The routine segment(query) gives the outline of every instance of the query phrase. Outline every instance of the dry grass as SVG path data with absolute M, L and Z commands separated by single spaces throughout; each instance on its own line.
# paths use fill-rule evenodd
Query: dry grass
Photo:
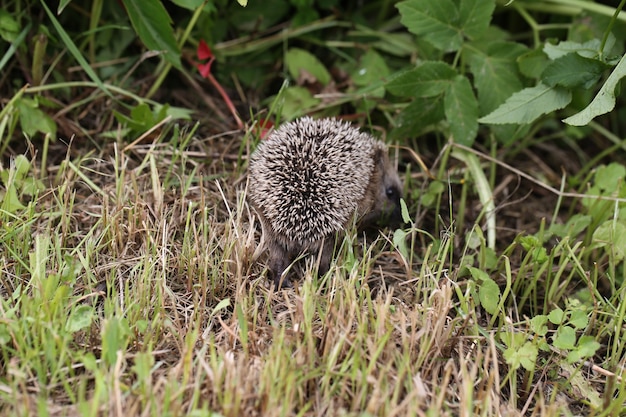
M 547 416 L 577 413 L 576 389 L 595 387 L 588 371 L 580 371 L 590 379 L 580 387 L 554 382 L 554 371 L 564 370 L 562 357 L 545 354 L 537 374 L 512 370 L 503 357 L 502 331 L 518 332 L 527 328 L 518 311 L 509 309 L 496 326 L 491 326 L 459 265 L 486 254 L 484 244 L 460 257 L 453 247 L 451 230 L 435 241 L 416 228 L 408 230 L 409 242 L 430 242 L 424 248 L 417 244 L 414 256 L 406 260 L 386 238 L 358 239 L 354 232 L 348 235 L 329 274 L 319 279 L 303 268 L 297 290 L 273 292 L 263 265 L 264 256 L 257 248 L 260 228 L 245 199 L 246 184 L 243 158 L 251 148 L 247 138 L 236 135 L 228 138 L 178 138 L 181 145 L 138 145 L 124 150 L 108 145 L 99 155 L 67 156 L 48 169 L 50 182 L 22 215 L 3 211 L 2 294 L 0 333 L 3 349 L 0 411 L 4 415 L 104 415 L 283 416 L 526 415 Z M 606 377 L 596 376 L 597 397 L 606 389 Z M 613 378 L 618 387 L 625 383 Z

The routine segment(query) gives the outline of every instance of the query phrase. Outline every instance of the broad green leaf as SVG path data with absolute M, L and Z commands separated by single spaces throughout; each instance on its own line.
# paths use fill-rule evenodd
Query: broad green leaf
M 457 75 L 457 71 L 447 64 L 442 62 L 438 62 L 428 61 L 417 67 L 400 73 L 395 76 L 386 84 L 385 88 L 392 94 L 403 97 L 432 97 L 443 93 Z
M 17 38 L 20 31 L 20 26 L 18 21 L 10 13 L 3 9 L 0 9 L 0 37 L 9 43 L 14 42 Z
M 564 41 L 560 42 L 556 45 L 546 43 L 543 50 L 551 60 L 555 60 L 569 53 L 575 52 L 582 56 L 589 58 L 593 58 L 598 55 L 601 42 L 599 39 L 593 39 L 585 43 L 581 43 L 570 41 Z
M 558 58 L 550 63 L 545 69 L 541 75 L 541 80 L 547 85 L 552 87 L 559 85 L 570 88 L 582 87 L 587 89 L 594 85 L 600 78 L 602 74 L 609 66 L 596 59 L 586 58 L 576 53 L 569 53 Z
M 480 285 L 479 290 L 479 297 L 481 305 L 489 314 L 495 315 L 498 311 L 498 307 L 500 300 L 500 296 L 501 296 L 499 288 L 493 280 L 490 279 L 485 281 Z
M 126 319 L 117 317 L 111 317 L 104 322 L 101 333 L 102 345 L 102 358 L 108 366 L 113 366 L 117 360 L 117 351 L 125 351 L 129 337 L 131 332 Z
M 584 329 L 589 323 L 589 317 L 586 311 L 580 309 L 577 310 L 573 310 L 570 315 L 569 322 L 575 329 Z
M 593 242 L 601 247 L 607 247 L 607 252 L 613 255 L 615 261 L 623 260 L 626 256 L 626 225 L 620 221 L 608 220 L 601 224 L 593 233 Z
M 548 318 L 551 323 L 556 325 L 560 325 L 561 324 L 565 321 L 566 317 L 566 313 L 560 308 L 555 308 L 548 314 Z
M 531 123 L 542 115 L 565 107 L 572 99 L 571 92 L 560 87 L 550 87 L 543 84 L 540 84 L 534 87 L 524 89 L 514 94 L 495 110 L 489 114 L 479 119 L 479 122 L 489 124 L 504 124 L 509 123 L 522 124 Z
M 548 331 L 547 322 L 549 318 L 545 315 L 538 315 L 533 317 L 530 321 L 530 327 L 533 332 L 540 336 L 544 336 Z
M 478 130 L 478 104 L 474 95 L 470 82 L 465 76 L 459 75 L 449 87 L 445 94 L 444 101 L 444 112 L 450 126 L 450 131 L 453 141 L 457 143 L 468 146 L 472 146 Z
M 515 92 L 520 90 L 523 86 L 518 72 L 516 59 L 528 49 L 519 43 L 501 41 L 489 44 L 485 50 L 480 49 L 479 45 L 469 50 L 468 57 L 471 72 L 474 78 L 474 83 L 478 92 L 479 105 L 482 115 L 492 111 L 500 105 Z
M 489 313 L 493 315 L 497 313 L 501 295 L 499 287 L 486 272 L 475 267 L 470 266 L 468 269 L 475 280 L 479 281 L 477 285 L 479 289 L 479 298 L 481 306 Z
M 396 249 L 400 252 L 405 259 L 409 259 L 409 250 L 406 241 L 407 232 L 401 229 L 395 229 L 393 236 L 393 244 Z
M 290 48 L 285 57 L 285 64 L 292 78 L 296 80 L 303 78 L 313 82 L 318 80 L 321 84 L 326 85 L 330 82 L 331 76 L 319 59 L 309 52 L 298 48 Z M 309 80 L 312 76 L 315 80 Z
M 31 168 L 31 164 L 25 156 L 19 153 L 14 159 L 12 164 L 15 170 L 15 179 L 19 181 L 24 180 L 27 174 Z
M 576 343 L 576 336 L 575 331 L 572 327 L 568 326 L 562 326 L 558 328 L 556 333 L 553 337 L 553 345 L 560 349 L 569 350 L 574 348 Z
M 171 20 L 161 1 L 157 0 L 122 0 L 131 21 L 133 27 L 146 47 L 151 50 L 158 51 L 164 51 L 164 56 L 166 60 L 176 68 L 181 68 L 180 51 L 176 42 L 171 24 Z
M 504 353 L 504 357 L 506 361 L 513 369 L 517 369 L 521 366 L 525 369 L 530 371 L 534 370 L 538 352 L 538 348 L 530 342 L 526 342 L 521 347 L 513 346 L 506 349 Z
M 442 181 L 435 180 L 430 182 L 426 191 L 419 196 L 421 203 L 426 207 L 431 208 L 435 205 L 439 198 L 446 188 L 445 183 Z
M 296 86 L 285 88 L 282 97 L 282 115 L 285 120 L 290 120 L 303 115 L 313 107 L 320 103 L 320 100 L 312 96 L 311 92 L 307 88 Z
M 380 86 L 366 94 L 371 97 L 383 97 L 385 93 L 385 90 L 383 86 L 383 80 L 389 75 L 390 71 L 383 57 L 373 49 L 370 49 L 360 58 L 359 63 L 351 77 L 355 85 L 360 87 L 365 86 L 373 86 L 377 84 Z
M 443 101 L 443 95 L 431 98 L 422 98 L 418 97 L 413 100 L 395 119 L 396 124 L 394 129 L 391 133 L 391 138 L 394 139 L 410 137 L 414 137 L 418 135 L 427 127 L 439 122 L 444 118 Z
M 616 99 L 615 94 L 615 90 L 619 82 L 626 74 L 626 54 L 621 59 L 595 97 L 589 105 L 580 112 L 563 120 L 565 123 L 576 126 L 582 126 L 586 125 L 594 118 L 600 115 L 610 112 L 615 106 Z
M 555 235 L 562 238 L 569 236 L 570 237 L 574 237 L 581 233 L 588 227 L 592 220 L 592 217 L 588 215 L 576 214 L 569 218 L 566 224 L 555 224 L 551 225 L 549 231 Z
M 468 38 L 473 39 L 482 35 L 489 26 L 493 12 L 495 8 L 495 0 L 462 0 L 460 3 L 460 7 L 459 12 L 462 31 Z
M 0 208 L 5 211 L 10 213 L 14 213 L 25 208 L 25 207 L 20 201 L 15 183 L 14 182 L 8 185 L 5 185 L 5 190 L 0 190 Z
M 580 337 L 577 346 L 577 348 L 568 355 L 567 359 L 569 363 L 573 363 L 586 358 L 592 357 L 601 346 L 594 338 L 593 336 L 588 335 L 584 335 Z
M 607 165 L 603 165 L 597 168 L 594 178 L 595 185 L 603 191 L 608 193 L 612 193 L 618 190 L 619 186 L 624 184 L 624 179 L 626 176 L 626 167 L 618 163 L 614 162 Z
M 551 62 L 543 51 L 535 49 L 536 50 L 531 50 L 521 55 L 517 59 L 517 61 L 520 73 L 529 78 L 534 79 L 539 78 L 545 69 Z
M 57 126 L 53 119 L 39 108 L 37 102 L 34 100 L 26 98 L 22 98 L 17 102 L 17 106 L 19 113 L 20 124 L 23 131 L 27 136 L 32 137 L 38 132 L 45 134 L 49 134 L 52 139 L 56 139 Z
M 83 304 L 78 306 L 74 309 L 70 315 L 66 324 L 66 330 L 72 333 L 87 327 L 91 325 L 93 314 L 93 307 Z
M 463 39 L 461 34 L 458 29 L 459 19 L 459 11 L 453 0 L 406 0 L 397 4 L 401 17 L 401 23 L 406 26 L 410 32 L 420 36 L 438 49 L 446 52 L 458 50 L 461 47 Z

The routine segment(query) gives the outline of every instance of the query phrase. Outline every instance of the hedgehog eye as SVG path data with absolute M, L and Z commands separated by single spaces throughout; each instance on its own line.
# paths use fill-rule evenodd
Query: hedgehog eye
M 386 195 L 390 200 L 394 200 L 397 198 L 398 194 L 397 189 L 396 191 L 395 187 L 390 187 L 386 188 Z

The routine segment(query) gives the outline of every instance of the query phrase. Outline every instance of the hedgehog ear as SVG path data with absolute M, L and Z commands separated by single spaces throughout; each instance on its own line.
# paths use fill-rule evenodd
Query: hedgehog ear
M 387 153 L 385 149 L 381 147 L 376 147 L 374 151 L 373 157 L 375 165 L 380 168 L 382 173 L 382 169 L 383 171 L 386 165 L 386 161 L 388 157 Z

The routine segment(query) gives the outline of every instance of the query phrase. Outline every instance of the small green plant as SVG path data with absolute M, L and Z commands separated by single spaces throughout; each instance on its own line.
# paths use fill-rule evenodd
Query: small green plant
M 540 32 L 547 29 L 536 23 L 526 9 L 530 4 L 526 2 L 515 2 L 509 6 L 521 15 L 533 29 L 534 46 L 506 39 L 511 36 L 491 22 L 496 5 L 495 0 L 446 1 L 426 0 L 407 0 L 397 4 L 404 25 L 418 37 L 418 41 L 430 46 L 415 67 L 394 75 L 384 87 L 393 95 L 411 100 L 397 117 L 396 136 L 418 135 L 433 125 L 441 125 L 446 136 L 460 144 L 471 145 L 477 137 L 479 123 L 494 125 L 492 131 L 502 144 L 508 145 L 529 132 L 530 126 L 542 116 L 568 107 L 574 94 L 587 91 L 598 83 L 603 75 L 610 69 L 611 73 L 587 108 L 566 119 L 566 123 L 579 126 L 588 124 L 593 118 L 612 110 L 615 104 L 615 90 L 618 82 L 626 73 L 626 60 L 620 57 L 620 51 L 611 32 L 616 22 L 623 3 L 614 12 L 608 25 L 598 39 L 589 31 L 571 32 L 573 38 L 553 44 L 551 40 L 540 42 Z M 576 110 L 576 105 L 565 110 L 565 115 Z
M 17 212 L 26 208 L 23 203 L 26 197 L 29 201 L 37 196 L 39 192 L 44 190 L 45 187 L 41 181 L 34 178 L 31 171 L 31 164 L 24 155 L 18 155 L 10 162 L 10 166 L 4 169 L 0 169 L 0 180 L 4 186 L 4 190 L 0 190 L 0 207 L 5 213 L 16 214 Z

